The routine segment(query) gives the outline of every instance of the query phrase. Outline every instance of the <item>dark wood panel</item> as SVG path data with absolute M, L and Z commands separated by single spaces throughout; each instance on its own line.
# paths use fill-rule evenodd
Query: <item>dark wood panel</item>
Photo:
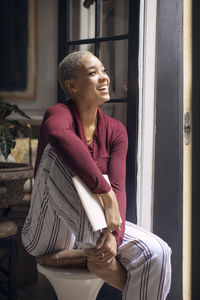
M 167 241 L 171 247 L 173 252 L 172 259 L 172 282 L 171 291 L 167 299 L 174 300 L 182 300 L 182 220 L 183 198 L 182 192 L 183 186 L 183 154 L 182 149 L 183 141 L 182 137 L 183 129 L 183 119 L 182 115 L 183 107 L 183 64 L 182 60 L 183 56 L 183 33 L 182 29 L 183 13 L 183 1 L 179 0 L 170 1 L 158 0 L 157 44 L 157 74 L 156 97 L 156 129 L 155 152 L 155 172 L 154 195 L 154 219 L 153 226 L 154 232 Z

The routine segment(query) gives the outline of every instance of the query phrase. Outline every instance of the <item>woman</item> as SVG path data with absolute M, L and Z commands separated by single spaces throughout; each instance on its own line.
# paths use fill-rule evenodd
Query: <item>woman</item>
M 123 299 L 165 299 L 170 289 L 171 272 L 170 257 L 171 251 L 167 244 L 158 237 L 131 223 L 125 221 L 126 207 L 125 179 L 126 167 L 126 157 L 128 144 L 126 129 L 120 122 L 104 114 L 99 107 L 110 99 L 109 92 L 109 85 L 110 81 L 104 67 L 98 58 L 88 51 L 77 51 L 64 58 L 60 64 L 58 70 L 60 83 L 64 91 L 70 95 L 71 100 L 64 104 L 57 104 L 49 108 L 45 114 L 41 128 L 35 170 L 36 174 L 30 209 L 22 231 L 22 239 L 27 251 L 33 255 L 42 255 L 64 249 L 77 248 L 83 248 L 88 260 L 88 269 L 100 277 L 109 284 L 123 291 Z M 72 182 L 71 178 L 74 174 L 78 175 L 89 187 L 95 193 L 101 196 L 108 226 L 103 232 L 93 232 L 81 205 L 80 201 Z M 111 186 L 107 183 L 102 174 L 108 174 Z

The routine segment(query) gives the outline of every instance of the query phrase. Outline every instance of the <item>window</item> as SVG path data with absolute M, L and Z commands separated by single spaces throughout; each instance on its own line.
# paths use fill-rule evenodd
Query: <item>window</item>
M 111 82 L 110 88 L 111 100 L 102 107 L 104 112 L 122 121 L 127 127 L 129 139 L 129 148 L 127 160 L 127 185 L 128 211 L 127 218 L 132 221 L 136 221 L 136 203 L 135 199 L 136 191 L 136 161 L 137 139 L 137 116 L 138 88 L 138 65 L 139 21 L 139 0 L 134 1 L 128 0 L 59 0 L 59 50 L 58 59 L 59 61 L 70 52 L 81 50 L 89 50 L 102 60 L 107 69 Z M 59 86 L 58 89 L 58 97 L 59 101 L 65 97 Z

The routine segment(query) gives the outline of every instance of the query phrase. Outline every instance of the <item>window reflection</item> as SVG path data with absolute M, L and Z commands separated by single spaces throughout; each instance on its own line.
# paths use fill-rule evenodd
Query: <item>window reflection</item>
M 87 9 L 84 5 L 84 0 L 70 0 L 70 29 L 69 36 L 70 40 L 75 40 L 93 38 L 95 37 L 95 3 L 91 4 Z
M 104 113 L 114 118 L 120 120 L 126 127 L 127 123 L 127 103 L 110 103 L 108 102 L 101 106 L 101 108 Z
M 101 22 L 102 26 L 101 31 L 101 35 L 102 37 L 109 36 L 125 34 L 129 33 L 128 32 L 128 20 L 129 4 L 128 6 L 129 1 L 127 0 L 103 0 L 102 3 L 102 9 L 101 18 L 102 18 Z
M 101 0 L 101 9 L 100 16 L 101 14 L 100 36 L 104 37 L 116 35 L 127 34 L 128 32 L 128 22 L 129 4 L 129 0 Z M 74 40 L 94 38 L 95 36 L 95 1 L 91 4 L 85 7 L 85 0 L 70 0 L 70 29 L 69 36 L 70 40 Z
M 120 40 L 122 41 L 105 42 L 100 44 L 100 60 L 102 61 L 106 68 L 111 81 L 110 82 L 110 92 L 111 98 L 122 98 L 127 96 L 127 87 L 128 65 L 128 41 L 126 40 Z
M 84 44 L 82 45 L 73 45 L 69 46 L 69 53 L 71 53 L 77 51 L 83 50 L 84 51 L 89 51 L 93 53 L 95 52 L 94 49 L 94 44 Z

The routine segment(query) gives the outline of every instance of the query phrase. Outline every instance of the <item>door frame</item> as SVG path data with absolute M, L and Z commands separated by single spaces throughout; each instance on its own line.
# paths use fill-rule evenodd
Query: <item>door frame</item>
M 183 257 L 182 253 L 183 245 L 183 0 L 179 0 L 169 1 L 161 0 L 158 2 L 157 21 L 157 62 L 156 66 L 157 70 L 156 97 L 156 125 L 155 148 L 154 190 L 153 231 L 162 238 L 169 244 L 173 251 L 172 260 L 172 268 L 173 272 L 171 289 L 168 300 L 182 299 L 182 265 Z
M 200 4 L 198 0 L 193 0 L 193 25 L 192 23 L 193 31 L 193 55 L 193 61 L 192 65 L 193 69 L 192 76 L 193 80 L 192 93 L 192 134 L 193 138 L 192 159 L 192 179 L 193 177 L 192 186 L 192 299 L 200 299 L 200 287 L 199 283 L 200 273 L 200 264 L 199 260 L 200 246 L 199 232 L 200 208 L 200 198 L 199 194 L 200 178 L 200 99 L 200 87 L 199 83 L 200 73 L 200 55 L 199 57 L 200 49 Z

